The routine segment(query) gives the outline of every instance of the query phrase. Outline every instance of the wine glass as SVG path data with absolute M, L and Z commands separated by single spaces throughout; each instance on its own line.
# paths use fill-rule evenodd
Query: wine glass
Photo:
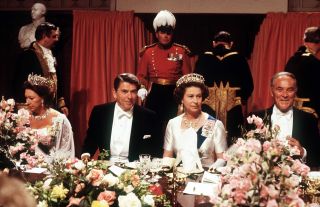
M 162 166 L 162 159 L 158 158 L 153 158 L 150 166 L 150 172 L 152 173 L 152 177 L 147 181 L 152 182 L 157 182 L 158 180 L 158 178 L 156 178 L 155 173 L 159 172 L 161 170 Z
M 139 162 L 140 160 L 139 166 L 139 170 L 142 175 L 143 175 L 142 179 L 144 179 L 149 171 L 150 169 L 151 156 L 148 154 L 143 154 L 139 155 Z

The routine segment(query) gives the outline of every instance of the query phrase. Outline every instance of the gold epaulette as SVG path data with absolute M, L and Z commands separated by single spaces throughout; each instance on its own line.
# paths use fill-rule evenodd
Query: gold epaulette
M 213 52 L 209 51 L 204 52 L 205 55 L 213 55 Z
M 221 57 L 222 56 L 217 56 L 218 59 L 223 60 L 223 59 L 232 55 L 234 55 L 238 54 L 238 52 L 234 52 L 236 51 L 228 53 Z
M 309 52 L 308 52 L 306 52 L 301 55 L 303 56 L 309 56 L 313 54 Z
M 175 43 L 173 43 L 173 45 L 184 48 L 186 53 L 186 54 L 190 55 L 191 53 L 190 49 L 187 47 L 187 46 Z
M 140 56 L 142 56 L 148 47 L 149 48 L 154 46 L 158 43 L 152 43 L 154 44 L 147 45 L 142 48 L 139 52 Z

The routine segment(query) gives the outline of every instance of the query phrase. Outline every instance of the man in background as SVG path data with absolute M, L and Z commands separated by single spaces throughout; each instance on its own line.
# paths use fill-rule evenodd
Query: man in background
M 55 107 L 57 108 L 66 115 L 68 115 L 68 109 L 65 103 L 64 97 L 62 96 L 63 92 L 61 73 L 62 72 L 57 70 L 57 64 L 56 59 L 53 55 L 51 50 L 58 41 L 60 36 L 60 32 L 59 27 L 47 22 L 39 24 L 35 32 L 36 41 L 32 43 L 29 48 L 22 53 L 17 62 L 17 65 L 15 73 L 14 89 L 16 102 L 20 102 L 21 103 L 25 101 L 23 90 L 22 90 L 24 81 L 26 81 L 29 74 L 35 74 L 43 76 L 52 80 L 55 84 L 53 91 L 55 99 Z
M 145 103 L 145 107 L 155 111 L 159 116 L 162 127 L 163 129 L 166 125 L 168 120 L 176 116 L 178 107 L 178 105 L 174 99 L 173 94 L 176 82 L 181 76 L 191 72 L 190 57 L 189 59 L 190 51 L 186 46 L 173 43 L 173 35 L 176 23 L 176 20 L 174 16 L 170 11 L 162 10 L 156 16 L 153 22 L 153 25 L 158 42 L 144 47 L 140 53 L 140 58 L 137 75 L 142 84 L 150 91 Z
M 219 87 L 221 82 L 225 87 L 228 81 L 230 87 L 238 87 L 241 89 L 236 92 L 237 96 L 241 97 L 241 103 L 242 107 L 238 105 L 232 108 L 227 115 L 227 124 L 226 128 L 228 132 L 228 145 L 231 145 L 234 138 L 241 136 L 241 129 L 240 127 L 243 123 L 243 114 L 246 115 L 246 107 L 248 98 L 251 96 L 254 87 L 253 85 L 253 81 L 250 69 L 246 59 L 232 48 L 234 43 L 232 36 L 227 31 L 220 31 L 214 36 L 212 44 L 213 47 L 211 51 L 208 51 L 201 55 L 196 63 L 194 72 L 203 75 L 205 83 L 208 87 L 213 87 L 215 83 Z
M 296 53 L 290 58 L 286 65 L 285 70 L 294 74 L 297 79 L 298 87 L 297 97 L 301 98 L 309 98 L 311 102 L 305 102 L 304 106 L 313 108 L 319 117 L 320 115 L 320 92 L 319 88 L 320 66 L 320 27 L 310 27 L 305 30 L 304 37 L 304 45 L 300 47 Z

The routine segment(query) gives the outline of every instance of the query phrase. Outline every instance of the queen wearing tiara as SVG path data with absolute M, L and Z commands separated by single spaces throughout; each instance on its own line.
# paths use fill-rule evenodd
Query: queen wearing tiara
M 50 106 L 53 100 L 53 90 L 54 84 L 52 81 L 41 76 L 29 74 L 27 81 L 24 84 L 24 88 L 26 101 L 26 105 L 31 114 L 30 121 L 30 127 L 34 130 L 37 135 L 38 141 L 35 151 L 37 155 L 43 156 L 46 162 L 51 163 L 54 159 L 57 160 L 72 158 L 75 156 L 75 152 L 72 128 L 70 123 L 65 115 L 51 108 Z
M 195 73 L 191 73 L 183 76 L 177 81 L 174 93 L 177 101 L 183 108 L 183 113 L 169 121 L 167 126 L 165 135 L 164 152 L 163 157 L 172 157 L 176 156 L 176 165 L 182 162 L 182 167 L 179 168 L 186 172 L 199 172 L 203 171 L 203 167 L 216 167 L 219 165 L 224 164 L 223 157 L 223 152 L 227 150 L 226 133 L 222 122 L 202 111 L 202 102 L 209 94 L 207 86 L 205 85 L 203 76 Z

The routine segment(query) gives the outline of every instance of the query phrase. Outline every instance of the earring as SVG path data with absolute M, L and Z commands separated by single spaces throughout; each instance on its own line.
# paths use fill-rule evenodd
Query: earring
M 41 105 L 43 108 L 44 104 L 44 100 L 41 101 Z
M 183 112 L 184 111 L 184 107 L 182 102 L 179 107 L 179 111 Z
M 184 112 L 184 108 L 182 102 L 178 107 L 177 115 L 179 115 L 183 113 Z

